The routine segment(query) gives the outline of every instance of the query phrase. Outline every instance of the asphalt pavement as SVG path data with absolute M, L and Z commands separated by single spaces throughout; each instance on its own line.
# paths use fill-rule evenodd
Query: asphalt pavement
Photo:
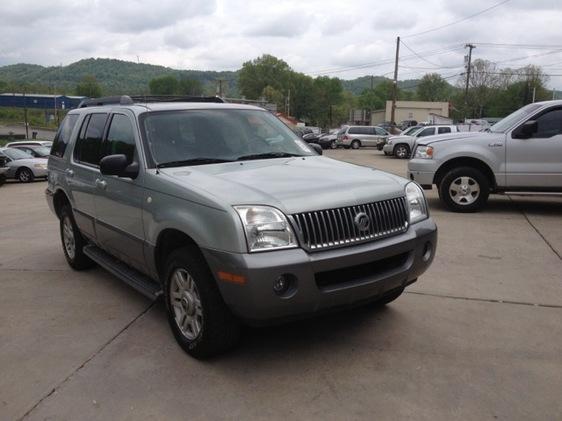
M 72 271 L 66 264 L 59 241 L 57 220 L 48 210 L 43 194 L 45 182 L 22 184 L 10 182 L 0 188 L 0 420 L 215 419 L 380 419 L 465 420 L 470 419 L 553 420 L 562 418 L 562 197 L 491 197 L 488 209 L 476 214 L 453 214 L 441 207 L 435 191 L 428 193 L 431 212 L 439 227 L 439 244 L 433 267 L 399 299 L 383 309 L 363 308 L 281 326 L 244 330 L 240 345 L 227 355 L 203 362 L 188 357 L 176 344 L 167 325 L 163 303 L 147 300 L 104 270 Z M 406 162 L 389 158 L 372 149 L 327 151 L 328 156 L 405 175 Z

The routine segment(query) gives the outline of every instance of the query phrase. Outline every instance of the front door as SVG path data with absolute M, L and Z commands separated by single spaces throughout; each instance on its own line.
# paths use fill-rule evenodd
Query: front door
M 518 128 L 507 135 L 506 163 L 506 179 L 508 188 L 520 188 L 562 190 L 562 107 L 556 107 L 543 111 L 530 119 L 537 121 L 537 130 L 528 138 L 514 138 L 513 133 L 518 133 Z
M 142 169 L 136 179 L 99 175 L 98 188 L 96 199 L 96 223 L 97 241 L 105 250 L 132 266 L 142 271 L 145 269 L 145 263 L 143 249 L 145 238 L 142 217 L 142 211 L 144 196 L 143 177 L 144 173 Z M 139 148 L 140 142 L 133 124 L 134 116 L 123 113 L 116 113 L 111 116 L 106 137 L 103 143 L 101 157 L 117 154 L 124 154 L 128 159 L 129 163 L 135 162 L 139 163 Z

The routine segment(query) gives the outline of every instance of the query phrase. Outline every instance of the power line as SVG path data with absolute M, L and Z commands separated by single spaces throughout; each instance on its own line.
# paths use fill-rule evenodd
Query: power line
M 439 30 L 456 24 L 473 18 L 487 12 L 504 4 L 512 0 L 504 0 L 492 6 L 475 13 L 459 20 L 434 28 L 430 29 L 420 32 L 408 35 L 402 38 L 408 38 L 418 36 Z
M 503 48 L 507 49 L 511 48 L 520 49 L 544 49 L 555 50 L 562 49 L 562 45 L 533 44 L 516 44 L 500 43 L 478 42 L 472 42 L 472 44 L 479 46 L 495 48 Z
M 405 43 L 401 40 L 402 45 L 405 47 L 417 57 L 423 61 L 434 66 L 440 66 L 439 64 L 432 62 L 428 60 L 419 54 L 410 47 Z M 449 67 L 443 66 L 443 68 L 447 68 Z M 449 68 L 453 68 L 455 67 L 451 67 Z

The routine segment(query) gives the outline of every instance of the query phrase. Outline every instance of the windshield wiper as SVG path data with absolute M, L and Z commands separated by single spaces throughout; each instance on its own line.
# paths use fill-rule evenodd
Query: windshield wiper
M 157 168 L 179 167 L 184 166 L 204 165 L 207 164 L 219 163 L 232 162 L 232 160 L 226 159 L 215 158 L 203 157 L 199 157 L 197 158 L 193 158 L 184 160 L 180 160 L 167 162 L 156 164 Z
M 237 161 L 246 160 L 265 159 L 274 158 L 295 157 L 299 157 L 304 156 L 306 155 L 301 155 L 283 152 L 267 152 L 269 153 L 252 154 L 240 156 L 236 159 Z

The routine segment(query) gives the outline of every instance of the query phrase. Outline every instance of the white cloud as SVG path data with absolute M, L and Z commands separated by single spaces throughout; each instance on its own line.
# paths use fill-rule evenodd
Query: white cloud
M 400 75 L 413 78 L 420 76 L 436 67 L 462 66 L 465 52 L 461 47 L 468 42 L 520 43 L 529 44 L 558 44 L 562 36 L 560 0 L 513 0 L 473 19 L 416 37 L 406 36 L 461 19 L 492 5 L 488 0 L 427 0 L 421 4 L 415 0 L 398 0 L 391 2 L 316 0 L 279 0 L 275 2 L 258 0 L 58 0 L 55 4 L 39 0 L 0 0 L 0 7 L 0 65 L 21 62 L 49 65 L 66 64 L 88 57 L 105 57 L 132 60 L 138 55 L 141 61 L 181 68 L 224 70 L 235 70 L 245 62 L 267 52 L 285 60 L 296 70 L 315 75 L 321 70 L 331 70 L 330 75 L 347 78 L 373 74 L 378 75 L 392 72 L 396 35 L 402 35 L 406 44 L 418 52 L 433 51 L 454 45 L 459 49 L 426 57 L 436 66 L 414 57 L 404 46 L 401 50 L 402 64 Z M 537 50 L 521 50 L 480 46 L 474 51 L 474 57 L 498 61 L 536 54 Z M 561 53 L 508 62 L 504 65 L 547 64 L 562 60 Z M 562 77 L 551 77 L 551 85 L 562 87 Z M 453 74 L 455 69 L 434 69 L 445 75 Z M 371 67 L 348 69 L 366 63 L 373 63 Z

